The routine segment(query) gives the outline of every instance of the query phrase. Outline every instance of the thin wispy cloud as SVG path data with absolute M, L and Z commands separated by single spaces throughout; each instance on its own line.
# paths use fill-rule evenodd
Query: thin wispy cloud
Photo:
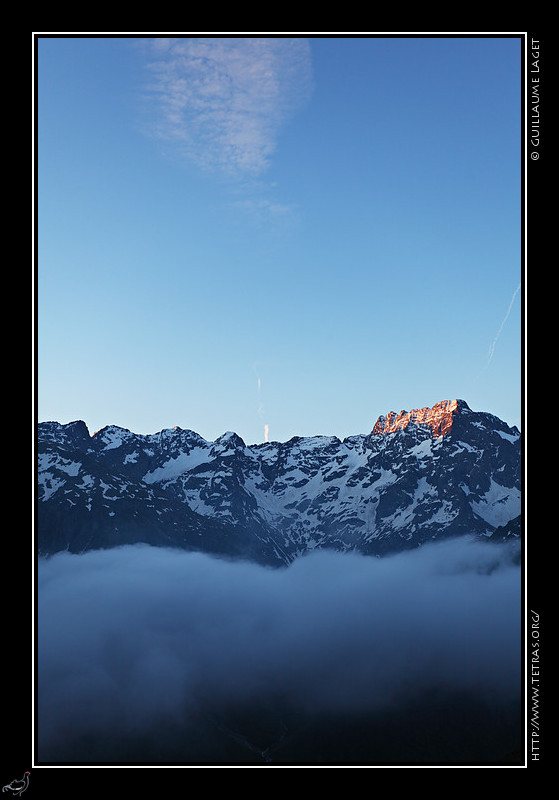
M 261 38 L 209 37 L 205 38 L 161 38 L 152 40 L 149 67 L 153 77 L 149 87 L 157 103 L 156 134 L 165 140 L 173 142 L 183 156 L 204 168 L 238 178 L 257 178 L 269 167 L 282 127 L 310 96 L 312 80 L 309 41 L 304 38 Z
M 521 284 L 519 283 L 514 292 L 511 299 L 505 316 L 502 321 L 498 331 L 489 349 L 488 355 L 487 366 L 491 363 L 496 345 L 511 312 L 516 296 L 521 288 Z

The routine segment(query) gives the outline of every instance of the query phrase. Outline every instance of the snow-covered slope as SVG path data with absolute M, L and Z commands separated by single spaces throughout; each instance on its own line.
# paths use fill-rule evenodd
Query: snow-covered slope
M 176 428 L 149 435 L 137 435 L 117 426 L 107 426 L 91 436 L 84 422 L 39 424 L 38 547 L 45 554 L 67 549 L 74 552 L 140 541 L 254 559 L 267 564 L 284 564 L 312 548 L 325 547 L 379 555 L 419 545 L 433 539 L 471 533 L 488 537 L 521 515 L 521 438 L 518 430 L 488 413 L 472 411 L 462 399 L 437 403 L 434 407 L 380 416 L 370 433 L 345 438 L 318 436 L 248 446 L 231 431 L 209 443 L 193 431 Z

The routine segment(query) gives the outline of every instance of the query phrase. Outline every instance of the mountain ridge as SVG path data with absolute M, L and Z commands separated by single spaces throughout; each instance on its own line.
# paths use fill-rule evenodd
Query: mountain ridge
M 66 549 L 76 552 L 138 541 L 247 558 L 271 564 L 287 563 L 311 549 L 324 547 L 379 555 L 421 545 L 430 540 L 468 533 L 488 538 L 505 529 L 508 535 L 520 529 L 521 499 L 520 432 L 487 412 L 473 412 L 464 400 L 442 401 L 431 407 L 380 416 L 370 432 L 340 439 L 335 436 L 293 437 L 286 442 L 269 442 L 247 445 L 239 435 L 228 430 L 211 443 L 190 429 L 166 428 L 155 434 L 135 434 L 125 428 L 109 424 L 90 435 L 85 422 L 43 422 L 38 425 L 38 546 L 43 555 Z
M 402 410 L 397 414 L 392 410 L 384 414 L 379 415 L 370 432 L 375 433 L 391 433 L 405 428 L 410 424 L 425 424 L 432 428 L 435 435 L 444 435 L 450 431 L 454 417 L 460 413 L 473 413 L 467 402 L 461 399 L 441 400 L 432 406 L 411 409 L 410 411 Z M 38 426 L 57 426 L 60 430 L 64 429 L 75 432 L 78 437 L 85 436 L 92 438 L 120 432 L 138 436 L 148 437 L 159 436 L 165 432 L 175 431 L 190 435 L 200 440 L 208 442 L 234 437 L 247 447 L 244 439 L 234 431 L 228 430 L 213 440 L 206 440 L 194 430 L 181 427 L 177 425 L 159 430 L 153 433 L 145 434 L 134 433 L 128 428 L 114 424 L 106 424 L 91 434 L 85 420 L 76 420 L 66 423 L 54 421 L 40 421 Z M 352 439 L 354 435 L 342 438 L 328 434 L 296 435 L 287 440 L 333 438 L 341 442 Z M 268 442 L 255 442 L 247 445 L 253 447 L 266 444 L 283 443 L 276 440 Z M 510 429 L 520 434 L 518 427 L 507 425 Z M 499 420 L 496 416 L 483 412 L 485 414 Z

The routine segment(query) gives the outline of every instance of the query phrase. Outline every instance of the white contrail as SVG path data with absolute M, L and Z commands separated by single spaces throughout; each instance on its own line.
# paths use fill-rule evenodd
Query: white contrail
M 261 419 L 264 415 L 264 406 L 261 400 L 259 399 L 258 405 L 257 412 Z M 258 396 L 260 399 L 261 385 L 261 379 L 259 375 L 257 378 L 257 390 Z
M 516 296 L 522 285 L 519 283 L 513 294 L 508 308 L 505 316 L 493 341 L 489 350 L 488 357 L 487 365 L 488 367 L 493 357 L 495 346 L 501 334 L 505 324 L 510 314 Z
M 264 418 L 265 410 L 264 405 L 260 399 L 261 390 L 262 384 L 260 375 L 257 374 L 257 394 L 259 399 L 257 411 L 258 416 L 262 419 Z M 265 442 L 268 442 L 269 425 L 264 423 L 264 434 Z M 254 368 L 256 372 L 257 365 L 255 361 Z

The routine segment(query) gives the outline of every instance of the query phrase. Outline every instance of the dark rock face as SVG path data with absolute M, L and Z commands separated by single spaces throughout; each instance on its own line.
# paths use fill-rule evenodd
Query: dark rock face
M 472 411 L 463 400 L 452 400 L 431 407 L 379 417 L 371 434 L 351 436 L 342 441 L 335 437 L 296 437 L 285 443 L 276 442 L 247 446 L 237 434 L 228 432 L 210 443 L 193 431 L 173 428 L 151 435 L 137 435 L 123 428 L 108 426 L 90 436 L 85 423 L 42 422 L 38 427 L 38 490 L 37 541 L 40 555 L 65 550 L 76 552 L 139 542 L 245 558 L 271 565 L 285 564 L 312 548 L 329 548 L 378 555 L 418 546 L 431 540 L 468 534 L 489 537 L 505 528 L 508 536 L 519 536 L 521 505 L 521 439 L 519 431 L 489 413 Z

